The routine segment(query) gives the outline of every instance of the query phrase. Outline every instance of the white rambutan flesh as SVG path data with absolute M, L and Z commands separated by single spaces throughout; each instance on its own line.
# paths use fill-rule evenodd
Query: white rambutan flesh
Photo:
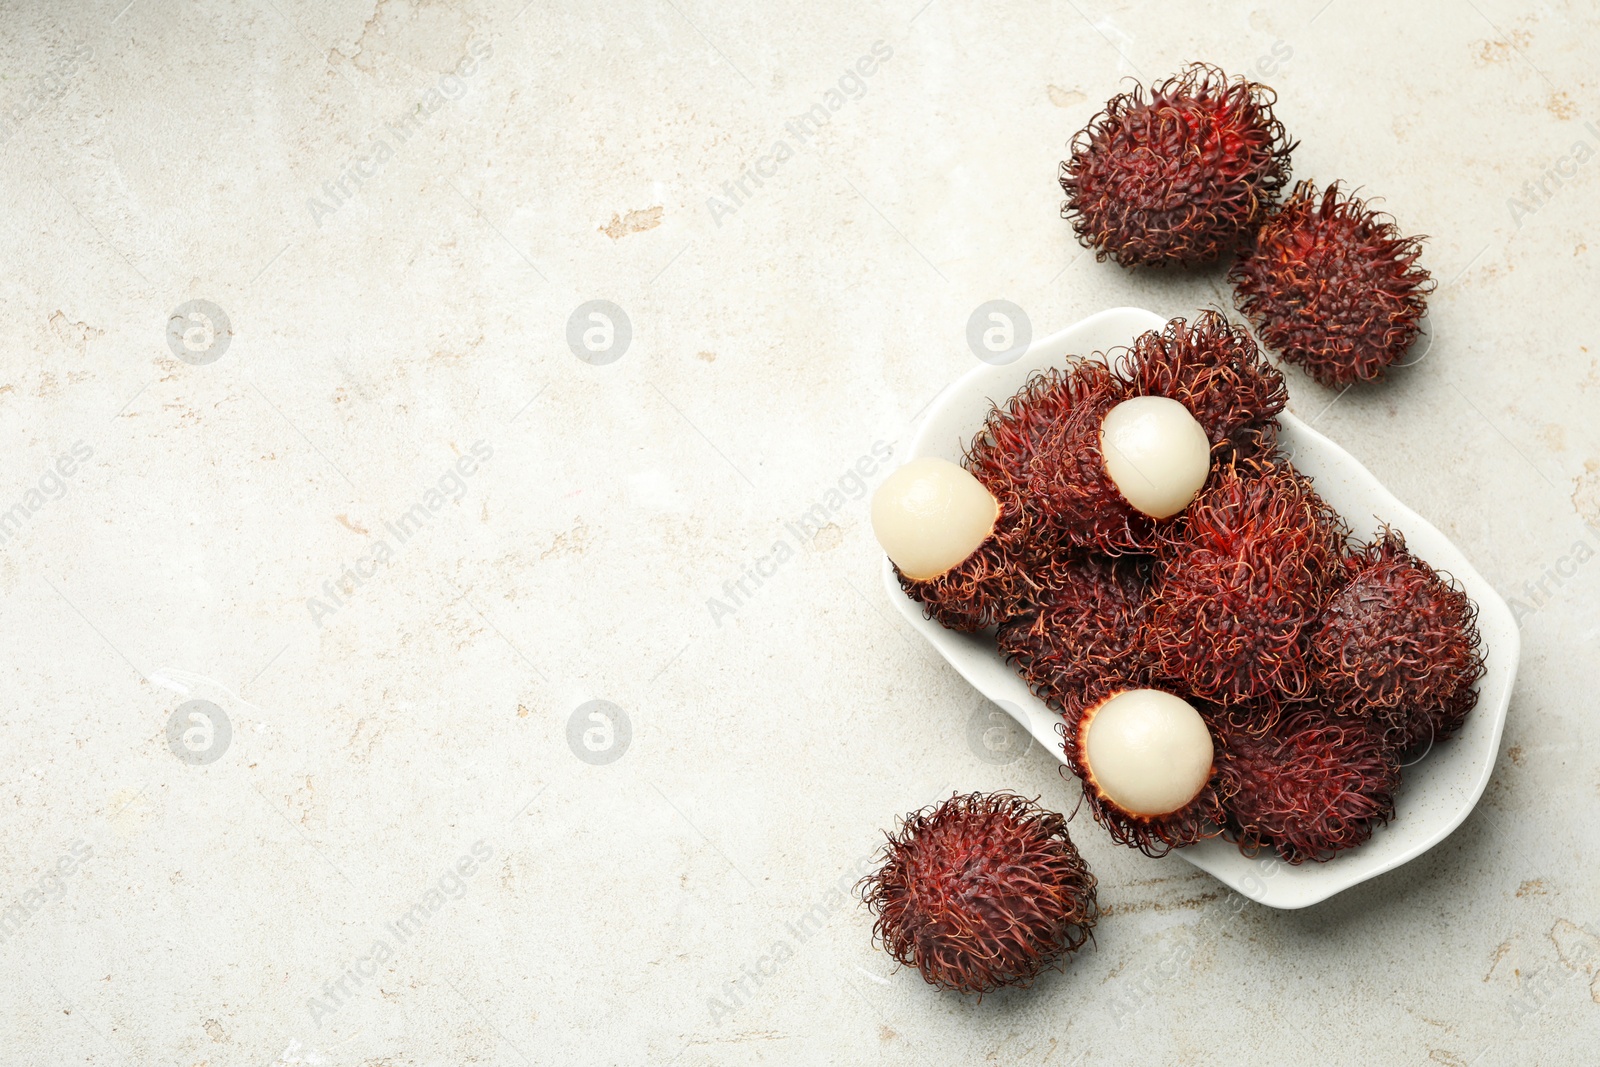
M 1204 789 L 1213 771 L 1214 749 L 1211 733 L 1199 713 L 1187 701 L 1158 689 L 1133 689 L 1119 692 L 1086 711 L 1083 759 L 1093 783 L 1107 800 L 1129 814 L 1148 818 L 1182 809 Z
M 1154 519 L 1166 519 L 1181 512 L 1197 495 L 1209 475 L 1211 443 L 1203 427 L 1183 404 L 1166 396 L 1135 396 L 1112 407 L 1102 421 L 1101 442 L 1107 475 L 1131 506 Z
M 906 578 L 918 581 L 932 580 L 960 565 L 992 534 L 1000 514 L 1000 503 L 973 475 L 955 462 L 924 456 L 904 464 L 885 479 L 874 495 L 871 512 L 873 530 L 882 548 Z

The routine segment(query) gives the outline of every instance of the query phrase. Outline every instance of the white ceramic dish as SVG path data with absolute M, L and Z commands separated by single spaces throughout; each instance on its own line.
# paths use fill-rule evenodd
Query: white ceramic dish
M 1179 850 L 1175 853 L 1239 892 L 1272 907 L 1290 909 L 1308 906 L 1411 860 L 1445 838 L 1466 818 L 1486 787 L 1496 759 L 1519 657 L 1520 634 L 1508 606 L 1445 536 L 1394 497 L 1353 456 L 1287 412 L 1282 417 L 1282 440 L 1298 468 L 1313 478 L 1318 489 L 1362 537 L 1371 536 L 1381 522 L 1403 531 L 1409 547 L 1421 558 L 1458 579 L 1477 604 L 1487 661 L 1478 704 L 1461 733 L 1406 769 L 1394 819 L 1365 844 L 1322 864 L 1287 865 L 1267 854 L 1251 859 L 1220 838 Z M 1143 309 L 1120 308 L 1103 311 L 1067 329 L 1036 341 L 1013 364 L 978 366 L 947 388 L 930 406 L 907 458 L 934 456 L 957 460 L 989 411 L 991 400 L 1004 402 L 1037 370 L 1064 364 L 1068 356 L 1093 354 L 1129 344 L 1140 332 L 1164 326 L 1164 318 Z M 886 558 L 881 573 L 891 601 L 923 636 L 975 688 L 1018 720 L 1037 741 L 1062 760 L 1059 720 L 1000 657 L 990 636 L 951 632 L 924 617 L 921 606 L 903 593 Z

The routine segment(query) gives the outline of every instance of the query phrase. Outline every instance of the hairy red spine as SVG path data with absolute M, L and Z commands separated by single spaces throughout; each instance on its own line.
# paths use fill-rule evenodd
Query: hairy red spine
M 1083 709 L 1087 695 L 1110 687 L 1133 688 L 1144 684 L 1148 671 L 1143 648 L 1142 621 L 1153 561 L 1143 557 L 1107 558 L 1060 552 L 1035 562 L 1031 572 L 1038 589 L 1016 615 L 997 629 L 997 647 L 1041 699 L 1058 712 L 1073 717 Z
M 1109 553 L 1147 552 L 1153 543 L 1153 523 L 1126 503 L 1105 472 L 1100 436 L 1104 414 L 1129 394 L 1103 362 L 1079 357 L 1064 367 L 1037 372 L 1004 406 L 995 406 L 968 450 L 965 465 L 1003 504 L 1013 501 L 1026 518 L 1031 542 L 1047 553 L 1059 547 L 1082 547 Z

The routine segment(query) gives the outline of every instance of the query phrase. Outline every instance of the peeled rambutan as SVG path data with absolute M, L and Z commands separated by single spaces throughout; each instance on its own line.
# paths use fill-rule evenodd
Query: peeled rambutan
M 1369 209 L 1364 201 L 1343 192 L 1336 181 L 1319 198 L 1314 184 L 1301 181 L 1282 205 L 1263 225 L 1230 271 L 1237 307 L 1251 320 L 1264 344 L 1287 361 L 1299 365 L 1318 382 L 1332 388 L 1377 379 L 1408 350 L 1418 336 L 1432 284 L 1431 274 L 1417 263 L 1424 238 L 1402 236 L 1391 217 Z
M 1446 579 L 1408 550 L 1403 535 L 1386 527 L 1373 542 L 1350 554 L 1344 566 L 1345 580 L 1328 598 L 1310 642 L 1311 660 L 1319 688 L 1354 711 L 1374 718 L 1398 749 L 1407 753 L 1453 736 L 1477 701 L 1476 685 L 1484 670 L 1483 650 L 1476 624 L 1477 608 L 1457 581 Z
M 1175 317 L 1162 330 L 1146 332 L 1110 359 L 1113 371 L 1136 394 L 1168 397 L 1185 405 L 1208 434 L 1214 456 L 1222 461 L 1270 452 L 1276 441 L 1279 414 L 1288 402 L 1282 374 L 1264 358 L 1247 330 L 1214 311 L 1204 311 L 1190 322 Z
M 1226 812 L 1227 833 L 1247 856 L 1271 846 L 1287 863 L 1322 862 L 1369 839 L 1375 828 L 1394 816 L 1394 795 L 1401 781 L 1397 752 L 1368 718 L 1313 704 L 1296 707 L 1263 736 L 1225 728 L 1219 732 L 1219 787 Z
M 1070 838 L 1064 818 L 1019 795 L 1003 793 L 961 795 L 905 816 L 895 833 L 888 833 L 881 866 L 858 885 L 863 900 L 876 916 L 874 938 L 902 965 L 916 968 L 927 982 L 941 989 L 980 995 L 1006 986 L 1026 986 L 1064 955 L 1083 946 L 1099 916 L 1094 879 Z
M 1160 673 L 1206 701 L 1244 707 L 1257 728 L 1264 728 L 1272 718 L 1254 712 L 1309 695 L 1311 680 L 1304 651 L 1305 638 L 1315 622 L 1348 534 L 1341 518 L 1287 461 L 1276 459 L 1222 467 L 1159 547 L 1156 579 L 1148 614 L 1147 644 Z
M 873 530 L 893 564 L 903 590 L 923 604 L 926 614 L 948 628 L 963 631 L 979 631 L 1011 615 L 1025 583 L 1018 562 L 1026 547 L 1026 519 L 1019 496 L 998 498 L 970 473 L 953 462 L 923 456 L 896 469 L 875 492 L 872 505 Z
M 1067 765 L 1084 785 L 1084 798 L 1094 817 L 1116 841 L 1155 857 L 1220 833 L 1222 811 L 1215 773 L 1214 741 L 1208 724 L 1193 703 L 1166 691 L 1145 688 L 1102 688 L 1075 713 L 1067 714 L 1064 730 Z
M 1010 619 L 998 626 L 997 647 L 1038 696 L 1058 712 L 1073 718 L 1082 711 L 1087 694 L 1141 686 L 1146 679 L 1141 619 L 1152 572 L 1149 558 L 1130 556 L 1110 558 L 1062 552 L 1035 562 L 1029 571 L 1037 588 Z
M 1141 87 L 1115 97 L 1071 140 L 1071 157 L 1060 165 L 1059 181 L 1067 198 L 1062 211 L 1085 246 L 1096 250 L 1096 259 L 1111 258 L 1123 266 L 1197 263 L 1214 259 L 1257 227 L 1289 177 L 1291 145 L 1271 109 L 1277 98 L 1271 88 L 1241 79 L 1231 81 L 1219 68 L 1194 63 L 1179 75 L 1152 86 L 1148 101 Z
M 1128 503 L 1107 473 L 1099 436 L 1106 413 L 1127 397 L 1126 390 L 1100 361 L 1078 358 L 1065 367 L 1038 372 L 1002 406 L 994 407 L 968 450 L 965 465 L 1001 502 L 1012 503 L 1026 516 L 1030 540 L 1048 550 L 1058 546 L 1090 547 L 1107 552 L 1138 552 L 1151 546 L 1152 522 Z

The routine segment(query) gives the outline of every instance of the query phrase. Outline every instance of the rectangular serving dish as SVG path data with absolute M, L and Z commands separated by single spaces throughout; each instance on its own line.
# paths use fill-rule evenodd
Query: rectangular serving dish
M 1214 838 L 1174 853 L 1237 891 L 1265 905 L 1285 909 L 1303 908 L 1405 863 L 1444 839 L 1465 819 L 1483 793 L 1496 760 L 1519 657 L 1521 637 L 1509 607 L 1448 538 L 1393 496 L 1353 456 L 1291 414 L 1281 415 L 1283 448 L 1361 537 L 1370 537 L 1382 522 L 1402 531 L 1416 555 L 1458 580 L 1479 607 L 1479 626 L 1487 654 L 1479 701 L 1461 733 L 1405 769 L 1395 818 L 1364 844 L 1322 864 L 1286 865 L 1268 853 L 1249 859 L 1227 841 Z M 1129 344 L 1138 334 L 1165 326 L 1163 317 L 1141 308 L 1114 308 L 1092 316 L 1071 327 L 1033 342 L 1022 356 L 1007 365 L 979 365 L 956 381 L 931 404 L 907 457 L 935 456 L 957 461 L 995 402 L 1005 402 L 1037 370 L 1065 365 L 1070 356 L 1100 353 Z M 881 574 L 891 602 L 939 653 L 985 697 L 1012 715 L 1040 744 L 1064 761 L 1057 715 L 1038 699 L 998 653 L 991 635 L 950 632 L 924 616 L 921 606 L 904 594 L 886 557 Z

